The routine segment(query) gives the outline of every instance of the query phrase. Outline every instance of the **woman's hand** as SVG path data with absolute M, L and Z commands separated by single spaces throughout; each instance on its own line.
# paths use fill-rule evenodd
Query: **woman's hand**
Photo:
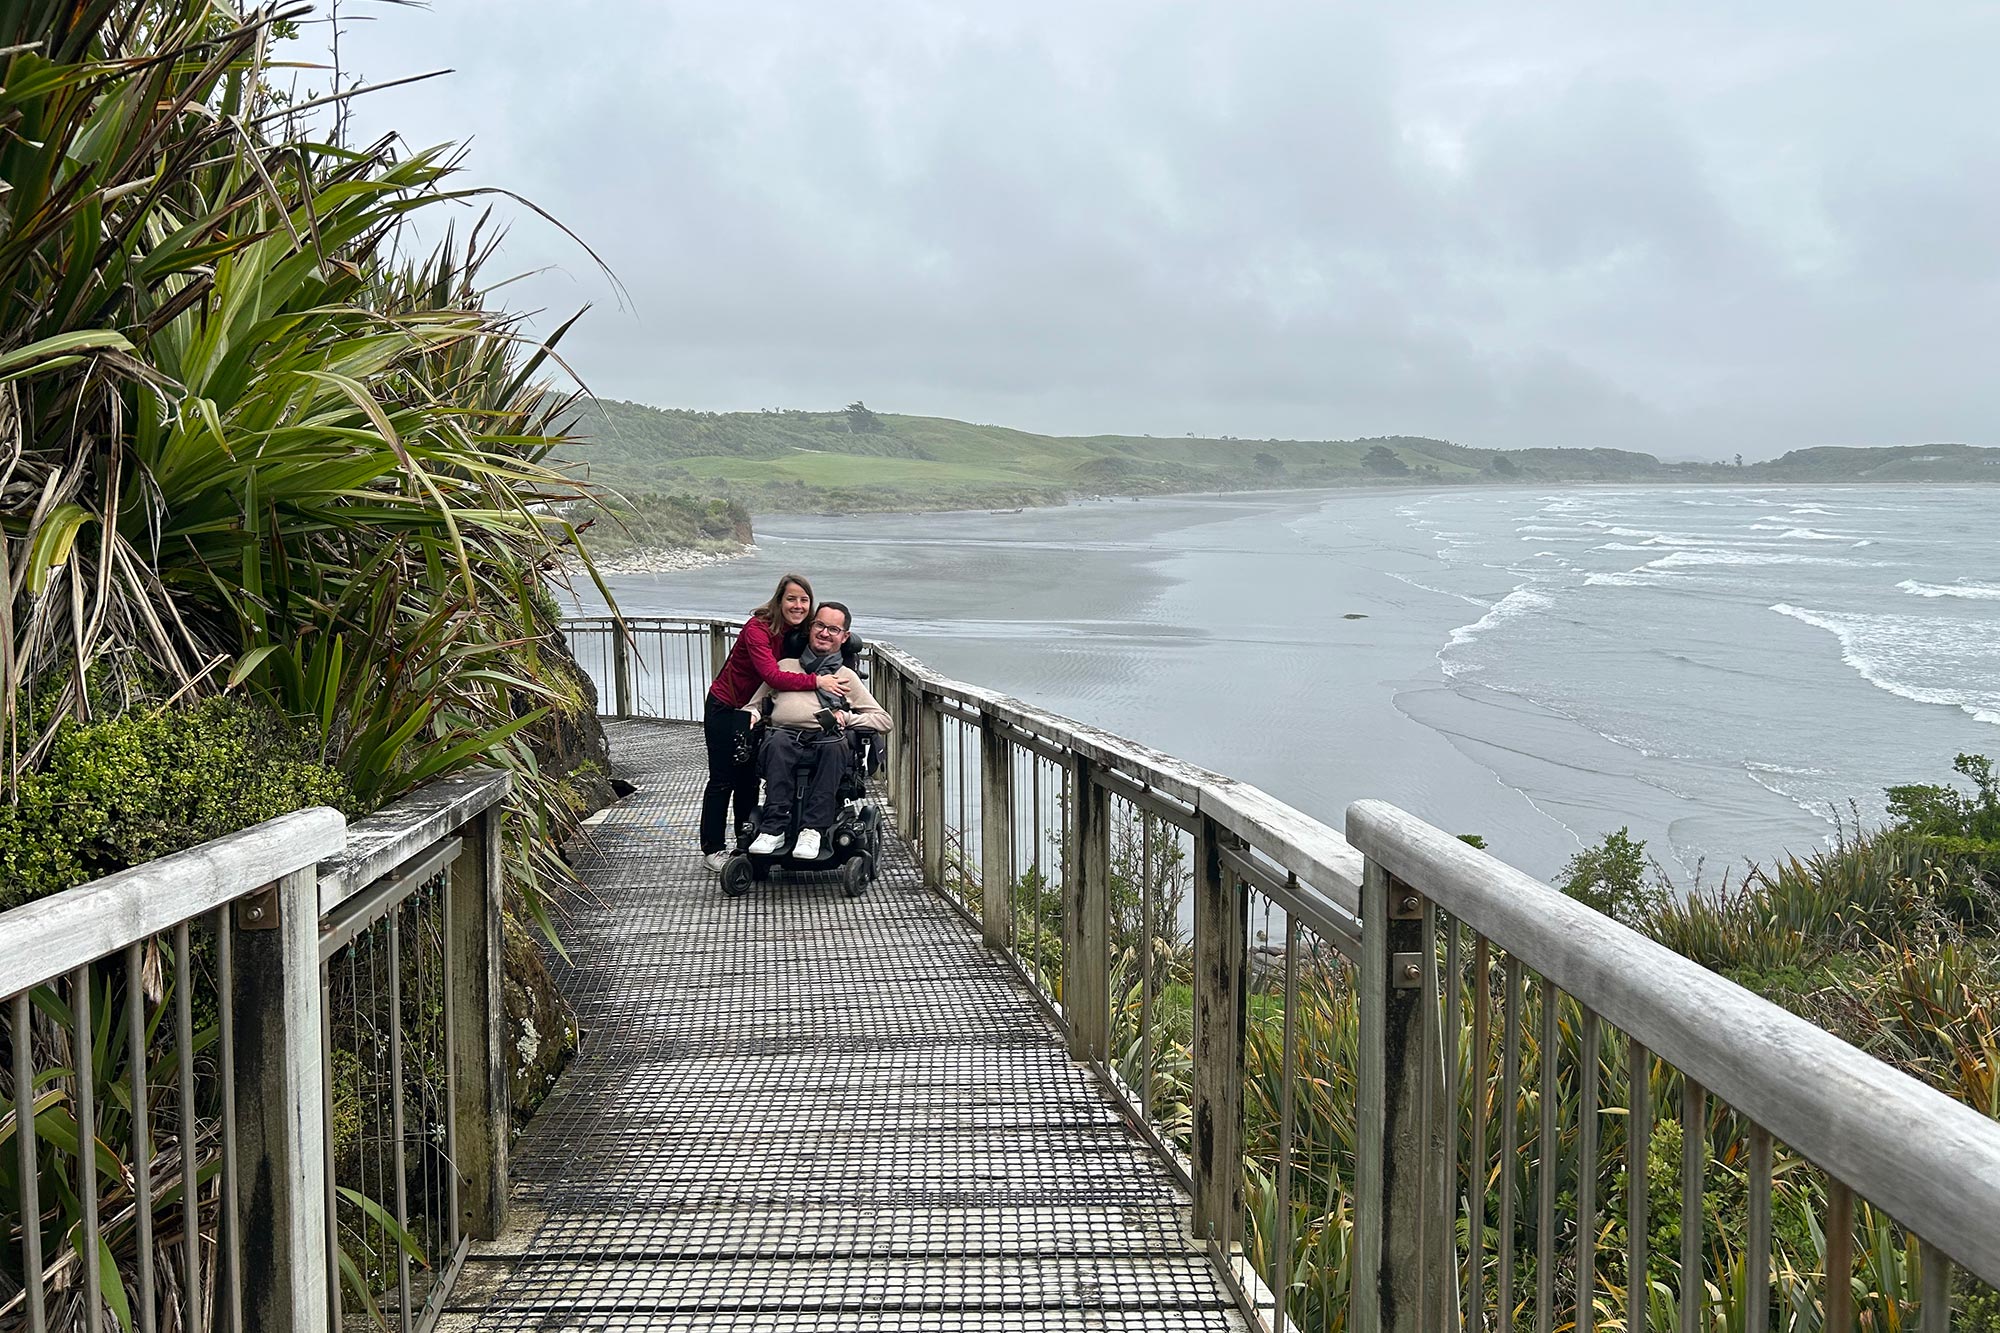
M 830 675 L 818 678 L 818 686 L 843 698 L 847 697 L 850 692 L 850 686 L 847 680 L 837 676 Z

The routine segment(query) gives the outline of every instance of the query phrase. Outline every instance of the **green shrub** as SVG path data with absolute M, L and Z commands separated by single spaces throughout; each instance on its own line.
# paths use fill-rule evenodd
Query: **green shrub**
M 1591 908 L 1622 923 L 1633 926 L 1662 899 L 1658 885 L 1648 883 L 1644 841 L 1630 839 L 1629 828 L 1623 827 L 1606 835 L 1599 846 L 1585 849 L 1573 856 L 1559 876 L 1555 887 Z
M 18 781 L 16 803 L 0 807 L 0 911 L 308 805 L 329 805 L 347 812 L 353 802 L 346 780 L 317 758 L 300 729 L 267 709 L 231 698 L 211 698 L 193 704 L 137 710 L 88 724 L 67 720 L 58 727 L 44 763 Z

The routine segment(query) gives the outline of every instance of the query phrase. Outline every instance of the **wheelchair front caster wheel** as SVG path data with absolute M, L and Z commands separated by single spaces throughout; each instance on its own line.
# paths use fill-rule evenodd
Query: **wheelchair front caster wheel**
M 753 881 L 753 869 L 749 857 L 740 853 L 733 856 L 725 863 L 721 875 L 721 887 L 725 896 L 738 897 L 747 892 Z
M 864 892 L 868 882 L 867 868 L 863 857 L 854 857 L 845 862 L 841 870 L 842 894 L 849 898 L 858 897 Z

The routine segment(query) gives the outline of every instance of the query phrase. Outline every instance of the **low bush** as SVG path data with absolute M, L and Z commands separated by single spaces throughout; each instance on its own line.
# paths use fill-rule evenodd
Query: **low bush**
M 353 795 L 345 779 L 318 757 L 302 729 L 267 708 L 225 696 L 189 704 L 139 709 L 93 722 L 66 720 L 58 726 L 43 764 L 17 781 L 15 803 L 0 806 L 0 911 L 306 806 L 327 805 L 350 813 Z

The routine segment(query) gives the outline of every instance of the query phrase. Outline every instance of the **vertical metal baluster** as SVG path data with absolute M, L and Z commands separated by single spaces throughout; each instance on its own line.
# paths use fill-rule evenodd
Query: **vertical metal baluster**
M 23 1222 L 23 1268 L 28 1326 L 32 1333 L 46 1333 L 46 1318 L 42 1277 L 41 1212 L 38 1184 L 38 1119 L 35 1108 L 32 1024 L 29 993 L 24 991 L 12 997 L 10 1019 L 13 1054 L 13 1078 L 19 1171 L 20 1216 Z
M 1155 943 L 1153 883 L 1154 871 L 1153 857 L 1154 817 L 1148 810 L 1141 815 L 1142 854 L 1141 859 L 1141 917 L 1142 927 L 1140 945 L 1141 977 L 1141 1113 L 1143 1118 L 1151 1120 L 1153 1103 L 1154 1009 L 1153 978 L 1155 967 Z
M 73 970 L 69 977 L 70 1004 L 73 1023 L 73 1084 L 76 1113 L 79 1201 L 83 1209 L 81 1246 L 77 1254 L 84 1274 L 86 1326 L 90 1333 L 100 1330 L 103 1306 L 102 1275 L 99 1263 L 100 1233 L 98 1205 L 93 1031 L 90 972 L 88 964 Z
M 969 902 L 978 904 L 983 919 L 983 902 L 981 896 L 983 888 L 982 863 L 984 835 L 978 816 L 977 802 L 978 778 L 977 774 L 978 732 L 974 724 L 961 719 L 957 723 L 960 750 L 959 765 L 961 835 L 961 858 Z
M 1597 1234 L 1596 1201 L 1599 1140 L 1599 1084 L 1600 1016 L 1582 1005 L 1579 1038 L 1578 1069 L 1581 1082 L 1577 1195 L 1577 1236 L 1575 1333 L 1591 1333 L 1594 1324 L 1597 1265 Z
M 1626 1180 L 1628 1261 L 1626 1327 L 1634 1333 L 1647 1329 L 1650 1298 L 1648 1243 L 1649 1212 L 1648 1175 L 1651 1129 L 1651 1056 L 1647 1047 L 1635 1038 L 1628 1038 L 1628 1112 Z
M 424 1255 L 429 1264 L 425 1274 L 426 1298 L 449 1258 L 442 1250 L 440 1196 L 443 1188 L 437 1170 L 437 1144 L 441 1126 L 437 1120 L 440 1090 L 429 1081 L 439 1052 L 439 1036 L 431 1018 L 437 978 L 431 955 L 437 890 L 434 876 L 418 891 L 414 913 L 418 939 L 418 994 L 415 1011 L 420 1033 L 417 1084 L 419 1092 L 419 1123 L 417 1134 L 423 1184 L 421 1206 L 425 1236 Z
M 1484 1327 L 1484 1255 L 1488 1169 L 1488 1092 L 1490 1085 L 1490 943 L 1484 935 L 1475 932 L 1472 987 L 1473 1007 L 1473 1065 L 1471 1081 L 1470 1144 L 1468 1155 L 1468 1271 L 1466 1314 L 1462 1327 L 1476 1331 Z
M 199 1190 L 196 1141 L 198 1126 L 193 1074 L 194 1048 L 191 995 L 192 988 L 191 939 L 187 923 L 181 923 L 174 931 L 175 969 L 176 1035 L 179 1056 L 178 1071 L 179 1112 L 178 1140 L 182 1173 L 182 1239 L 184 1258 L 184 1329 L 198 1329 L 204 1324 L 199 1317 L 201 1288 L 200 1271 Z
M 1951 1262 L 1945 1254 L 1929 1241 L 1919 1238 L 1920 1286 L 1920 1333 L 1948 1333 L 1951 1313 L 1950 1291 Z
M 1019 839 L 1022 783 L 1017 762 L 1019 751 L 1012 743 L 1002 740 L 1007 748 L 1007 772 L 1010 788 L 1008 837 L 1015 853 L 1011 861 L 1017 872 L 1017 882 L 1009 886 L 1009 905 L 1011 924 L 1011 948 L 1017 962 L 1024 959 L 1023 943 L 1026 938 L 1021 931 L 1022 897 L 1018 880 L 1018 870 L 1024 859 L 1020 855 Z
M 1463 1050 L 1461 1025 L 1463 1015 L 1461 926 L 1456 917 L 1442 912 L 1437 914 L 1437 929 L 1445 936 L 1442 1037 L 1443 1089 L 1442 1105 L 1434 1109 L 1435 1125 L 1442 1130 L 1445 1159 L 1442 1178 L 1451 1201 L 1446 1217 L 1456 1220 L 1461 1193 L 1459 1184 L 1461 1077 L 1459 1054 Z M 1466 1284 L 1458 1280 L 1454 1227 L 1448 1226 L 1439 1240 L 1442 1251 L 1436 1259 L 1454 1273 L 1452 1298 L 1455 1305 Z
M 418 1155 L 418 1184 L 414 1230 L 420 1238 L 426 1259 L 437 1255 L 436 1238 L 432 1231 L 435 1194 L 431 1169 L 429 1101 L 427 1081 L 429 1034 L 425 959 L 428 946 L 424 906 L 425 886 L 419 885 L 408 900 L 393 910 L 409 915 L 415 970 L 410 1011 L 414 1016 L 415 1060 L 414 1064 L 415 1116 L 414 1133 L 405 1136 Z
M 238 1172 L 235 1095 L 233 940 L 229 907 L 223 906 L 211 913 L 211 927 L 217 955 L 220 1032 L 218 1041 L 221 1082 L 221 1181 L 218 1207 L 220 1255 L 224 1277 L 220 1287 L 228 1328 L 234 1333 L 245 1333 L 242 1315 L 241 1222 L 236 1210 L 238 1194 Z
M 443 1085 L 430 1085 L 426 1079 L 426 1107 L 428 1118 L 425 1134 L 425 1149 L 430 1181 L 427 1209 L 432 1229 L 436 1233 L 438 1248 L 430 1252 L 433 1290 L 436 1277 L 450 1257 L 449 1221 L 444 1206 L 449 1171 L 447 1161 L 442 1155 L 445 1144 Z M 428 1017 L 434 1003 L 442 1019 L 442 960 L 446 927 L 442 912 L 443 883 L 449 873 L 441 874 L 429 890 L 427 901 L 429 922 L 425 956 L 430 997 L 422 1012 Z M 428 1027 L 429 1071 L 436 1071 L 441 1079 L 449 1061 L 448 1028 Z
M 155 1333 L 156 1282 L 153 1263 L 153 1203 L 151 1185 L 150 1098 L 145 1007 L 143 945 L 133 942 L 125 951 L 127 998 L 127 1042 L 133 1125 L 131 1146 L 137 1255 L 137 1323 L 140 1333 Z
M 370 1121 L 367 1147 L 359 1164 L 359 1191 L 379 1205 L 384 1197 L 387 1173 L 383 1163 L 382 1041 L 379 1020 L 369 1041 L 370 1059 L 366 1066 L 359 1064 L 362 1035 L 363 992 L 357 984 L 353 992 L 357 1067 L 368 1070 L 366 1105 Z M 379 978 L 379 937 L 380 922 L 372 924 L 357 934 L 349 948 L 358 950 L 364 940 L 367 945 L 367 971 L 370 983 L 366 993 L 366 1005 L 379 1018 L 382 989 Z M 364 1255 L 387 1253 L 380 1242 L 394 1242 L 369 1210 L 363 1210 L 358 1222 Z M 369 1286 L 374 1286 L 372 1271 L 363 1270 Z
M 1684 1075 L 1682 1118 L 1682 1178 L 1680 1268 L 1680 1333 L 1701 1333 L 1704 1278 L 1702 1260 L 1703 1233 L 1702 1202 L 1707 1154 L 1706 1091 L 1700 1084 Z
M 402 1044 L 401 963 L 401 912 L 399 907 L 387 914 L 388 941 L 389 1009 L 392 1154 L 394 1177 L 395 1220 L 402 1233 L 395 1237 L 400 1327 L 403 1333 L 412 1333 L 409 1251 L 403 1242 L 409 1231 Z
M 1541 1046 L 1537 1236 L 1536 1295 L 1536 1333 L 1551 1333 L 1553 1323 L 1555 1194 L 1558 1151 L 1557 1112 L 1560 1098 L 1559 1081 L 1560 1051 L 1559 1009 L 1562 996 L 1558 988 L 1545 975 L 1541 980 Z
M 1744 1333 L 1765 1333 L 1770 1303 L 1770 1263 L 1772 1240 L 1772 1220 L 1771 1199 L 1773 1164 L 1773 1145 L 1771 1133 L 1760 1126 L 1753 1125 L 1750 1132 L 1748 1223 L 1748 1241 L 1746 1255 Z
M 1822 1333 L 1850 1333 L 1853 1328 L 1853 1267 L 1854 1201 L 1851 1189 L 1844 1183 L 1828 1175 L 1825 1235 L 1826 1239 L 1826 1280 L 1824 1301 L 1825 1315 Z
M 456 1128 L 457 1087 L 456 1054 L 452 1046 L 452 1036 L 457 1032 L 454 996 L 456 985 L 456 964 L 450 923 L 456 919 L 452 872 L 448 866 L 443 875 L 441 898 L 440 941 L 442 964 L 442 1058 L 444 1083 L 445 1171 L 447 1210 L 447 1238 L 451 1252 L 455 1257 L 462 1232 L 460 1189 Z
M 331 962 L 322 962 L 319 971 L 321 994 L 321 1066 L 326 1083 L 322 1098 L 323 1168 L 325 1203 L 326 1254 L 330 1328 L 336 1330 L 343 1328 L 344 1314 L 339 1257 L 340 1247 L 333 1111 L 337 1090 L 333 1085 L 334 1071 L 332 1033 Z
M 1043 835 L 1042 775 L 1043 759 L 1030 751 L 1031 795 L 1033 814 L 1033 841 L 1032 864 L 1035 874 L 1035 893 L 1033 921 L 1035 940 L 1035 964 L 1036 984 L 1046 992 L 1049 985 L 1049 972 L 1044 954 L 1043 903 L 1047 888 L 1047 874 L 1043 862 Z
M 1496 1264 L 1496 1327 L 1499 1333 L 1511 1333 L 1513 1326 L 1515 1264 L 1516 1178 L 1519 1138 L 1519 1095 L 1521 1088 L 1521 1052 L 1524 993 L 1522 964 L 1509 953 L 1504 964 L 1505 1004 L 1501 1089 L 1501 1141 L 1499 1153 L 1500 1190 Z
M 1066 918 L 1069 887 L 1076 865 L 1077 846 L 1073 831 L 1075 803 L 1078 797 L 1071 780 L 1074 770 L 1069 764 L 1064 764 L 1058 772 L 1055 785 L 1059 804 L 1055 821 L 1059 836 L 1057 864 L 1061 882 L 1057 899 L 1059 916 Z M 1066 1026 L 1072 994 L 1068 984 L 1071 961 L 1067 948 L 1067 925 L 1056 931 L 1060 984 L 1065 1003 Z
M 1270 1269 L 1275 1300 L 1274 1333 L 1285 1333 L 1292 1276 L 1291 1248 L 1291 1163 L 1295 1121 L 1295 1073 L 1299 1060 L 1295 1045 L 1295 1016 L 1298 1000 L 1297 956 L 1298 925 L 1288 911 L 1285 932 L 1285 993 L 1281 1048 L 1282 1065 L 1279 1151 L 1276 1194 L 1276 1244 Z

